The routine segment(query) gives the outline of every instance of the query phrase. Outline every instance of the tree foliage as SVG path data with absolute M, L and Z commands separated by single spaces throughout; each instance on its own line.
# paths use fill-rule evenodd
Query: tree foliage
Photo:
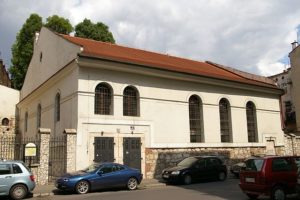
M 58 15 L 54 15 L 50 17 L 48 17 L 46 22 L 45 27 L 47 27 L 56 32 L 64 34 L 70 34 L 73 30 L 74 29 L 72 25 L 70 24 L 69 20 L 62 17 L 56 16 Z
M 11 61 L 12 65 L 9 69 L 10 75 L 11 73 L 12 82 L 12 86 L 17 89 L 21 89 L 22 86 L 24 81 L 28 66 L 30 62 L 33 52 L 33 43 L 34 37 L 36 32 L 40 31 L 40 30 L 42 26 L 42 19 L 39 15 L 35 14 L 31 14 L 30 16 L 23 25 L 21 29 L 17 35 L 16 40 L 12 47 L 12 57 Z
M 92 39 L 99 41 L 108 42 L 115 44 L 115 41 L 112 34 L 109 30 L 109 27 L 104 24 L 100 22 L 99 22 L 95 24 L 88 19 L 84 19 L 83 22 L 80 23 L 75 26 L 75 35 L 76 37 L 80 37 Z

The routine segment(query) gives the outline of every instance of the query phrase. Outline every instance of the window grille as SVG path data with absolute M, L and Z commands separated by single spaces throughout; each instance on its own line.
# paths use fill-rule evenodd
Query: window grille
M 61 121 L 60 120 L 60 95 L 58 92 L 55 98 L 55 122 Z
M 129 86 L 125 88 L 123 94 L 123 115 L 126 116 L 138 116 L 139 114 L 139 98 L 138 91 L 134 88 Z
M 221 99 L 219 103 L 220 120 L 221 138 L 221 142 L 231 142 L 231 128 L 230 111 L 230 106 L 229 102 L 225 99 Z
M 248 142 L 257 142 L 257 132 L 256 115 L 256 110 L 255 106 L 252 102 L 248 102 L 246 106 L 247 124 L 248 138 Z
M 195 95 L 192 95 L 189 100 L 189 114 L 190 132 L 190 142 L 194 143 L 199 142 L 203 142 L 203 138 L 202 134 L 203 130 L 202 115 L 202 103 L 199 97 Z
M 102 84 L 98 84 L 95 90 L 95 99 L 94 112 L 95 114 L 108 115 L 112 114 L 112 90 L 107 84 L 101 83 Z

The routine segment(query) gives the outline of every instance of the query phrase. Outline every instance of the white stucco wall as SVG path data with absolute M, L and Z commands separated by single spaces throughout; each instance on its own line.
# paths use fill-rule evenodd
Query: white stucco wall
M 21 92 L 21 100 L 28 95 L 42 84 L 56 73 L 77 57 L 77 53 L 81 52 L 80 51 L 80 46 L 71 43 L 47 29 L 43 27 L 37 39 L 34 44 L 34 50 L 32 58 L 30 63 L 28 69 L 24 83 Z
M 2 120 L 4 118 L 9 118 L 7 119 L 14 118 L 15 118 L 16 110 L 16 105 L 19 101 L 20 96 L 20 92 L 17 90 L 11 88 L 5 87 L 7 86 L 0 85 L 0 120 Z
M 35 90 L 35 95 L 32 95 L 22 101 L 18 104 L 20 120 L 19 123 L 19 131 L 23 136 L 28 137 L 34 137 L 37 133 L 37 112 L 38 104 L 40 104 L 42 109 L 41 116 L 41 128 L 46 128 L 51 130 L 51 136 L 62 136 L 64 129 L 76 129 L 77 123 L 77 69 L 75 63 L 71 63 L 65 70 L 61 72 L 59 76 L 55 76 L 51 82 L 49 82 L 41 87 L 36 91 Z M 54 112 L 55 98 L 57 93 L 60 93 L 60 122 L 54 122 Z M 25 113 L 28 112 L 28 122 L 27 131 L 25 131 Z

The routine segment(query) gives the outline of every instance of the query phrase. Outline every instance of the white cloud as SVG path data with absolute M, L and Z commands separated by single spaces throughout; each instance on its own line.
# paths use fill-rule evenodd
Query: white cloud
M 298 0 L 213 0 L 191 0 L 187 1 L 181 0 L 151 0 L 74 0 L 48 1 L 46 6 L 44 1 L 37 1 L 23 0 L 22 2 L 15 0 L 0 0 L 0 33 L 1 41 L 8 41 L 0 45 L 0 52 L 4 48 L 10 50 L 11 43 L 14 41 L 16 33 L 31 13 L 36 12 L 44 18 L 54 14 L 69 18 L 73 25 L 81 22 L 84 18 L 88 18 L 95 22 L 101 21 L 109 26 L 118 44 L 153 51 L 199 60 L 209 60 L 250 72 L 266 75 L 273 74 L 274 70 L 280 72 L 285 66 L 278 61 L 291 51 L 290 42 L 296 39 L 295 31 L 300 21 L 300 10 Z M 7 23 L 8 19 L 11 23 Z

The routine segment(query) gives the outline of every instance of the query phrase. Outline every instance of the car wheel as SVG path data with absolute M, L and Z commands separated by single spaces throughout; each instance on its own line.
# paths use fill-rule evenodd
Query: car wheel
M 226 178 L 226 173 L 224 172 L 219 172 L 218 177 L 219 182 L 220 181 L 224 181 Z
M 250 198 L 248 199 L 257 199 L 259 195 L 255 194 L 251 194 L 247 193 L 246 195 Z
M 280 187 L 276 187 L 272 190 L 271 197 L 272 200 L 284 200 L 286 199 L 286 195 L 284 190 L 283 188 L 279 186 Z
M 132 177 L 127 181 L 127 187 L 129 190 L 133 190 L 137 189 L 138 183 L 137 179 Z
M 10 197 L 15 200 L 19 200 L 22 199 L 27 196 L 28 192 L 27 188 L 26 186 L 21 184 L 16 184 L 18 185 L 13 186 L 10 191 Z
M 88 182 L 86 181 L 79 181 L 76 185 L 75 189 L 78 194 L 84 194 L 88 193 L 90 186 Z
M 192 183 L 192 178 L 189 174 L 185 174 L 187 175 L 184 175 L 183 179 L 183 183 L 186 185 L 188 185 Z

